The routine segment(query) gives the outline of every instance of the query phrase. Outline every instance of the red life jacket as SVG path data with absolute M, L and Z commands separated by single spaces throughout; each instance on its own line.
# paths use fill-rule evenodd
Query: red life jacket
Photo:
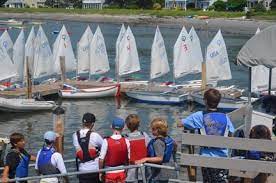
M 130 144 L 130 164 L 134 164 L 136 160 L 139 160 L 143 158 L 147 157 L 147 149 L 146 144 L 145 137 L 141 131 L 139 136 L 134 136 L 132 137 L 127 135 L 127 139 L 129 140 Z
M 108 147 L 107 152 L 105 159 L 105 166 L 113 167 L 117 166 L 124 165 L 127 163 L 128 159 L 128 151 L 126 141 L 124 137 L 121 138 L 116 140 L 112 138 L 107 138 Z
M 91 160 L 94 160 L 98 155 L 98 150 L 94 147 L 89 147 L 90 136 L 92 131 L 89 130 L 86 134 L 86 136 L 81 138 L 80 136 L 80 132 L 79 129 L 76 133 L 79 144 L 81 148 L 81 150 L 76 153 L 76 156 L 79 160 L 80 158 L 81 163 L 83 163 L 87 162 Z

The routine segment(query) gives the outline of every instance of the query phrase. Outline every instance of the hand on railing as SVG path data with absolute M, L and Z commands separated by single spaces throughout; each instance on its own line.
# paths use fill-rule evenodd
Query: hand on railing
M 9 179 L 5 177 L 2 177 L 1 179 L 2 183 L 7 183 Z

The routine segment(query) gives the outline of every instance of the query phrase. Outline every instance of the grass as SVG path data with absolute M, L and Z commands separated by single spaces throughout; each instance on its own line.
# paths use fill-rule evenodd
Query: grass
M 192 15 L 204 16 L 208 16 L 214 18 L 232 18 L 241 17 L 245 15 L 245 13 L 243 12 L 229 12 L 207 11 L 203 11 L 189 10 L 185 11 L 181 10 L 154 10 L 132 9 L 106 9 L 106 8 L 102 10 L 92 9 L 75 9 L 53 8 L 18 8 L 20 9 L 12 8 L 0 8 L 0 13 L 54 13 L 77 14 L 94 14 L 117 15 L 139 15 L 152 16 L 163 17 L 167 16 L 176 17 L 180 17 Z M 252 18 L 257 19 L 259 19 L 276 20 L 276 11 L 272 11 L 268 12 L 258 12 L 253 14 Z

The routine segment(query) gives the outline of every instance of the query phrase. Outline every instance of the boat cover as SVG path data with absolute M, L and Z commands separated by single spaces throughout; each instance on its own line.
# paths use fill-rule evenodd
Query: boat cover
M 273 25 L 263 30 L 259 33 L 253 36 L 242 48 L 239 53 L 237 57 L 237 64 L 239 65 L 243 65 L 249 67 L 251 67 L 259 65 L 263 65 L 269 68 L 271 68 L 276 67 L 276 25 Z

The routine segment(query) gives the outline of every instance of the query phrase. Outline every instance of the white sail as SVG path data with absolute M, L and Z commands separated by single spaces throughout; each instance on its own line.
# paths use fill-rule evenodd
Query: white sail
M 174 46 L 173 60 L 174 72 L 174 76 L 176 79 L 182 77 L 186 75 L 194 72 L 193 69 L 193 64 L 191 48 L 191 40 L 184 26 L 183 27 L 180 33 Z
M 69 35 L 64 25 L 63 26 L 56 39 L 53 46 L 53 57 L 55 65 L 55 71 L 59 74 L 61 73 L 60 66 L 60 56 L 65 56 L 65 70 L 66 72 L 73 71 L 76 69 L 76 61 L 72 47 Z
M 219 30 L 207 48 L 206 63 L 206 69 L 207 83 L 208 83 L 221 80 L 228 80 L 232 78 L 230 66 L 227 52 L 225 43 L 222 35 L 220 30 Z
M 17 76 L 15 80 L 16 81 L 23 81 L 24 67 L 25 49 L 25 41 L 24 30 L 22 29 L 17 39 L 14 44 L 13 49 L 13 61 L 16 67 L 17 72 Z
M 163 38 L 158 26 L 157 26 L 154 39 L 152 46 L 151 53 L 151 71 L 150 78 L 153 79 L 157 78 L 162 76 L 170 71 L 166 50 Z
M 115 62 L 117 62 L 119 54 L 119 45 L 121 42 L 126 31 L 124 24 L 122 24 L 119 34 L 116 41 L 116 53 Z
M 13 64 L 5 48 L 1 47 L 0 48 L 0 81 L 3 80 L 11 78 L 15 76 L 16 76 L 17 73 L 15 65 Z
M 118 72 L 120 76 L 123 75 L 129 74 L 135 72 L 140 71 L 140 66 L 137 48 L 135 38 L 130 28 L 131 27 L 128 27 L 119 46 L 119 50 L 118 65 L 119 65 Z
M 269 82 L 269 69 L 266 67 L 262 65 L 260 65 L 258 66 L 252 67 L 251 74 L 252 74 L 251 83 L 251 91 L 254 92 L 258 92 L 268 90 Z
M 273 68 L 272 71 L 272 82 L 271 87 L 272 89 L 276 89 L 276 68 Z
M 254 92 L 258 92 L 268 90 L 269 82 L 269 68 L 266 67 L 262 65 L 260 65 L 252 67 L 251 72 L 252 77 L 251 78 L 251 91 Z M 260 29 L 258 27 L 255 34 L 258 34 L 260 31 Z
M 0 46 L 6 50 L 10 58 L 11 59 L 12 59 L 13 45 L 13 43 L 11 39 L 7 30 L 5 30 L 1 36 L 0 39 Z
M 255 34 L 257 34 L 261 31 L 259 27 L 258 27 Z
M 54 68 L 54 64 L 52 52 L 46 35 L 41 25 L 39 27 L 35 40 L 35 45 L 34 64 L 34 68 L 33 77 L 36 78 L 40 78 L 42 77 L 51 75 L 55 73 Z
M 107 53 L 104 39 L 103 35 L 99 26 L 98 26 L 92 40 L 90 47 L 90 55 L 91 53 L 90 62 L 90 73 L 91 75 L 98 74 L 102 74 L 108 72 L 110 68 L 109 65 Z
M 190 62 L 193 64 L 192 68 L 193 68 L 192 72 L 199 73 L 201 72 L 202 68 L 203 57 L 201 47 L 200 40 L 194 28 L 193 26 L 190 30 L 189 35 L 191 41 L 192 60 L 194 61 Z
M 87 26 L 87 28 L 83 34 L 80 40 L 77 45 L 77 71 L 79 75 L 81 73 L 85 73 L 89 72 L 90 68 L 90 45 L 92 41 L 93 37 L 93 34 L 89 26 Z
M 35 36 L 35 34 L 34 27 L 32 27 L 26 42 L 25 45 L 25 50 L 24 67 L 24 79 L 26 76 L 26 63 L 27 65 L 26 57 L 28 56 L 30 58 L 28 67 L 30 71 L 31 75 L 33 75 L 33 64 L 34 60 L 35 42 L 34 43 L 35 39 L 36 34 Z

